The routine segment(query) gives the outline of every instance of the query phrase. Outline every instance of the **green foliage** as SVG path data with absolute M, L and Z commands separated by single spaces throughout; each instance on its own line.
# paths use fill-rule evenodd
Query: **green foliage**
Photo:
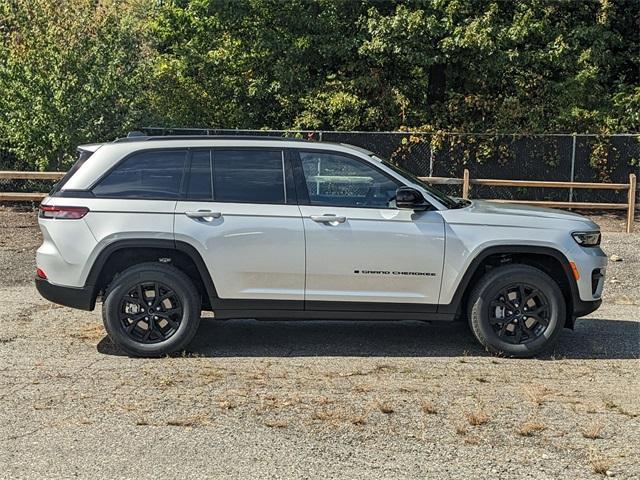
M 136 12 L 137 6 L 132 3 L 80 0 L 63 0 L 55 2 L 43 0 L 18 0 L 0 3 L 0 115 L 0 139 L 18 159 L 31 168 L 60 170 L 69 167 L 77 144 L 115 137 L 138 123 L 145 105 L 142 95 L 150 55 L 145 51 L 144 37 Z
M 4 0 L 0 5 L 0 142 L 8 145 L 20 161 L 28 164 L 39 158 L 39 168 L 64 168 L 75 144 L 110 139 L 142 124 L 177 127 L 372 130 L 399 130 L 432 132 L 431 147 L 443 149 L 444 131 L 539 133 L 550 132 L 634 133 L 640 130 L 640 3 L 636 0 L 533 0 L 526 2 L 494 0 L 163 0 Z M 508 161 L 508 148 L 490 137 L 466 146 L 460 161 Z M 604 158 L 599 149 L 594 158 Z

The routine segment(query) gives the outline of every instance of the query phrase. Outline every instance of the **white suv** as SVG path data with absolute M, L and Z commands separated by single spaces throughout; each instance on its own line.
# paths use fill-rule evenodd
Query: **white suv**
M 491 352 L 520 357 L 532 356 L 551 345 L 563 327 L 572 327 L 575 318 L 593 312 L 600 304 L 607 258 L 600 248 L 599 226 L 582 216 L 561 211 L 450 198 L 406 172 L 363 149 L 347 145 L 261 137 L 133 137 L 79 147 L 79 160 L 40 206 L 39 223 L 45 240 L 37 253 L 37 289 L 47 300 L 90 311 L 102 299 L 104 324 L 113 342 L 131 355 L 156 356 L 184 349 L 197 332 L 201 310 L 213 310 L 215 318 L 442 320 L 467 319 L 477 339 Z

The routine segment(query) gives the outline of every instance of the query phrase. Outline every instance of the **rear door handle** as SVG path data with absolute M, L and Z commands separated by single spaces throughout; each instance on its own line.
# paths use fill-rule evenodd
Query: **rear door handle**
M 343 223 L 346 221 L 346 217 L 342 216 L 338 216 L 333 214 L 325 214 L 323 215 L 311 215 L 310 218 L 314 221 L 320 223 Z
M 196 211 L 186 211 L 184 214 L 191 218 L 201 219 L 205 219 L 209 218 L 214 219 L 220 218 L 222 216 L 221 212 L 214 212 L 210 210 L 200 210 Z

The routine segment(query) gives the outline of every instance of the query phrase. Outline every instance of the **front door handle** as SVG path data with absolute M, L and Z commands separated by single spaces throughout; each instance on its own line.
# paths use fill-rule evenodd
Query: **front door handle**
M 323 215 L 311 215 L 310 218 L 314 221 L 320 223 L 343 223 L 346 221 L 346 217 L 342 216 L 338 216 L 333 214 L 325 214 Z
M 221 212 L 214 212 L 210 210 L 200 210 L 196 211 L 185 211 L 185 215 L 191 218 L 200 219 L 205 219 L 205 220 L 209 218 L 214 219 L 220 218 L 222 216 Z

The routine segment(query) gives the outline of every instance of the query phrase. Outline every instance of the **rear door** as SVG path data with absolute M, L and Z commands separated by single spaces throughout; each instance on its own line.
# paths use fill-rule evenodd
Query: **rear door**
M 300 212 L 296 203 L 292 172 L 282 149 L 266 148 L 225 148 L 192 149 L 189 160 L 190 173 L 185 188 L 186 198 L 177 202 L 175 212 L 175 239 L 192 244 L 200 253 L 208 268 L 221 301 L 221 308 L 303 308 L 305 259 L 303 226 Z
M 296 159 L 296 178 L 306 236 L 306 307 L 313 310 L 322 309 L 342 310 L 371 308 L 393 311 L 434 311 L 438 301 L 444 253 L 444 225 L 442 217 L 435 211 L 416 212 L 396 209 L 394 200 L 397 187 L 401 185 L 400 181 L 363 159 L 343 153 L 313 150 L 299 150 Z

